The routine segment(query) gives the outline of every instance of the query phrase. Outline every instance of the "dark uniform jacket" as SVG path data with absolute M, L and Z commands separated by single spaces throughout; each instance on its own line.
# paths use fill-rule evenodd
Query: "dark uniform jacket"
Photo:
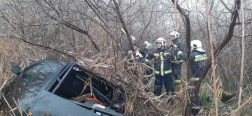
M 138 62 L 144 63 L 150 67 L 151 67 L 150 62 L 149 64 L 148 60 L 146 60 L 145 56 L 144 58 L 145 54 L 144 56 L 143 53 L 142 54 L 140 50 L 139 52 L 139 47 L 138 49 L 135 45 L 134 48 L 136 53 L 137 51 L 136 55 Z M 128 66 L 132 66 L 133 64 L 133 56 L 132 51 L 130 45 L 124 50 L 124 53 L 128 58 L 127 57 L 128 61 Z M 146 69 L 146 71 L 144 77 L 151 77 L 153 74 L 153 70 L 150 68 Z
M 175 45 L 177 45 L 175 47 L 179 48 L 183 53 L 184 51 L 184 46 L 183 46 L 181 41 L 177 39 L 173 39 L 175 40 L 172 40 L 174 44 Z
M 123 51 L 125 55 L 133 54 L 132 53 L 131 46 L 129 45 L 123 50 L 125 51 Z M 134 47 L 135 51 L 138 50 L 138 49 L 135 45 Z
M 151 59 L 154 58 L 154 65 L 155 73 L 156 75 L 160 75 L 162 76 L 166 74 L 168 74 L 172 72 L 171 62 L 175 57 L 176 59 L 174 52 L 173 52 L 169 49 L 156 49 L 154 50 L 148 54 L 147 59 Z
M 206 56 L 205 52 L 201 52 L 194 50 L 193 50 L 191 54 L 191 67 L 192 77 L 196 77 L 197 78 L 201 77 L 202 74 L 206 64 L 207 60 L 207 54 Z
M 127 56 L 128 62 L 128 63 L 132 63 L 133 61 L 133 52 L 129 44 L 124 50 L 125 51 L 123 51 L 125 56 Z M 141 59 L 142 58 L 142 55 L 143 54 L 136 54 L 137 59 Z M 139 48 L 135 46 L 134 45 L 134 50 L 135 52 L 140 52 L 138 51 L 139 49 Z M 140 55 L 141 55 L 140 57 L 139 55 Z
M 171 62 L 173 63 L 177 60 L 178 61 L 182 64 L 182 62 L 186 60 L 186 57 L 184 53 L 184 47 L 181 42 L 180 40 L 176 39 L 173 40 L 173 46 L 172 44 L 170 49 L 174 52 L 175 56 L 176 54 L 176 59 L 175 59 Z

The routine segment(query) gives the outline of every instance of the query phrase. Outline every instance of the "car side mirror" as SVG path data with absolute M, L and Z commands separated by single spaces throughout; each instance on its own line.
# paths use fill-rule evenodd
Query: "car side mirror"
M 12 67 L 11 71 L 16 74 L 19 75 L 20 73 L 21 68 L 19 66 L 16 66 Z

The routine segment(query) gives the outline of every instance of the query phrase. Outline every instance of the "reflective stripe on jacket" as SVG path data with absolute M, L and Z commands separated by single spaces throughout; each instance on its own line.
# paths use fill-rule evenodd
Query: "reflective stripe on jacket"
M 155 73 L 156 75 L 160 75 L 162 76 L 166 74 L 168 74 L 172 72 L 171 61 L 175 58 L 175 54 L 169 49 L 157 49 L 155 50 L 154 50 L 150 53 L 148 54 L 147 59 L 151 59 L 154 58 L 154 65 Z
M 192 77 L 196 77 L 197 78 L 201 77 L 202 74 L 204 70 L 207 60 L 207 54 L 206 56 L 205 52 L 201 52 L 194 50 L 191 55 L 191 67 Z

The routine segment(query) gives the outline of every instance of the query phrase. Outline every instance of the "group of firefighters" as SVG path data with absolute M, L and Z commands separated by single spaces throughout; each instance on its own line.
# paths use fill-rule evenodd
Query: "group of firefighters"
M 146 71 L 146 77 L 151 77 L 153 73 L 155 74 L 154 91 L 154 95 L 159 96 L 161 95 L 161 93 L 163 82 L 167 94 L 171 94 L 171 92 L 174 96 L 174 86 L 173 81 L 175 84 L 175 86 L 180 85 L 181 81 L 181 70 L 183 62 L 186 61 L 186 56 L 185 54 L 186 52 L 183 46 L 181 41 L 179 40 L 180 36 L 179 32 L 175 31 L 170 32 L 170 38 L 168 39 L 172 40 L 167 44 L 165 39 L 161 37 L 157 38 L 155 42 L 156 44 L 156 49 L 154 49 L 152 45 L 147 41 L 144 42 L 145 46 L 145 50 L 139 50 L 136 45 L 135 41 L 137 41 L 135 37 L 131 36 L 132 42 L 134 46 L 134 50 L 136 54 L 136 58 L 141 62 L 145 63 L 151 67 L 149 60 L 153 59 L 154 61 L 154 70 L 150 69 L 149 71 Z M 207 57 L 205 51 L 202 47 L 202 45 L 201 41 L 197 40 L 192 40 L 191 43 L 191 81 L 194 81 L 193 84 L 194 85 L 198 82 L 203 72 L 206 63 Z M 199 108 L 200 104 L 201 104 L 200 99 L 198 94 L 196 94 L 192 106 L 192 114 L 195 115 L 199 112 Z M 129 63 L 132 62 L 133 54 L 130 46 L 129 46 L 123 51 L 126 55 L 131 57 L 128 61 Z M 169 100 L 170 104 L 173 104 L 173 99 Z

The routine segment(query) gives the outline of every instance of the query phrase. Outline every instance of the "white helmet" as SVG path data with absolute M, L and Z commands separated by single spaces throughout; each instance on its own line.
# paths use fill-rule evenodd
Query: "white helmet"
M 136 41 L 136 38 L 133 36 L 131 36 L 132 41 Z
M 200 52 L 205 52 L 204 48 L 203 50 L 202 48 L 202 44 L 200 40 L 192 40 L 191 42 L 191 46 L 193 50 L 196 50 Z
M 156 42 L 161 42 L 162 43 L 162 47 L 165 47 L 165 39 L 161 37 L 160 37 L 154 42 L 158 43 Z
M 179 32 L 175 31 L 172 31 L 170 34 L 170 36 L 174 36 L 176 40 L 177 39 L 181 36 L 180 35 Z

